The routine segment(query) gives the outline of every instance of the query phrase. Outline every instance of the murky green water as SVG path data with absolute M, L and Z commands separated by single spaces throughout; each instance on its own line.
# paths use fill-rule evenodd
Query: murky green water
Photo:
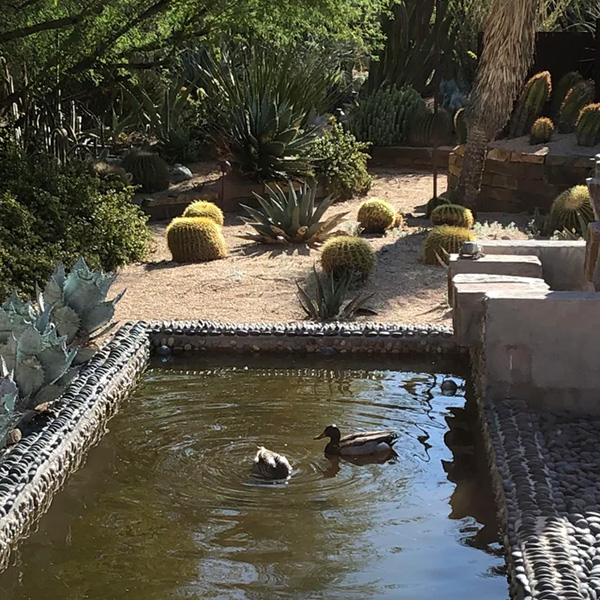
M 476 468 L 482 453 L 465 427 L 464 390 L 454 397 L 442 397 L 438 386 L 446 373 L 462 384 L 460 371 L 446 364 L 402 363 L 382 360 L 354 363 L 315 358 L 312 362 L 219 359 L 216 363 L 198 359 L 193 363 L 174 362 L 148 373 L 139 389 L 110 425 L 110 432 L 92 452 L 85 467 L 73 476 L 35 532 L 21 547 L 13 565 L 0 576 L 0 597 L 4 600 L 166 600 L 184 598 L 236 600 L 305 599 L 504 599 L 508 595 L 495 531 L 494 510 L 484 470 Z M 334 421 L 344 432 L 387 427 L 398 431 L 397 458 L 385 464 L 356 465 L 346 462 L 333 463 L 322 454 L 324 442 L 311 439 Z M 296 471 L 289 485 L 252 485 L 247 475 L 258 443 L 286 454 Z

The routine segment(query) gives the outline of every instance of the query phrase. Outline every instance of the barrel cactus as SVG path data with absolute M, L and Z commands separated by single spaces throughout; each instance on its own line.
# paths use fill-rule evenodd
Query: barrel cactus
M 560 133 L 569 133 L 574 131 L 580 112 L 585 106 L 593 101 L 594 95 L 594 85 L 591 81 L 583 80 L 574 85 L 568 92 L 560 108 L 558 128 Z
M 182 217 L 205 217 L 211 219 L 218 225 L 222 226 L 224 223 L 224 216 L 222 210 L 217 205 L 212 202 L 201 200 L 193 202 L 187 206 L 183 213 Z
M 461 227 L 446 225 L 441 225 L 433 228 L 425 239 L 423 259 L 425 263 L 434 265 L 439 264 L 439 260 L 446 261 L 447 254 L 456 253 L 460 250 L 462 243 L 466 241 L 475 241 L 475 235 L 471 230 Z
M 364 232 L 369 233 L 383 233 L 387 230 L 395 227 L 397 213 L 393 207 L 386 201 L 379 199 L 371 199 L 363 202 L 360 206 L 358 212 L 357 219 Z
M 580 112 L 576 125 L 575 131 L 578 144 L 584 146 L 593 146 L 600 142 L 600 103 L 586 105 Z
M 452 139 L 453 122 L 449 113 L 440 107 L 436 115 L 433 111 L 427 111 L 416 114 L 411 123 L 409 139 L 411 144 L 418 146 L 445 145 L 450 144 Z
M 553 201 L 550 212 L 550 224 L 553 231 L 574 231 L 583 235 L 582 226 L 594 220 L 593 210 L 591 204 L 589 191 L 587 186 L 583 185 L 578 185 L 564 191 Z
M 159 155 L 143 149 L 131 149 L 124 157 L 122 161 L 122 167 L 129 173 L 131 173 L 134 184 L 140 185 L 143 192 L 152 193 L 167 189 L 169 185 L 169 170 L 167 165 Z
M 553 118 L 558 119 L 561 106 L 568 92 L 577 84 L 584 79 L 578 71 L 572 71 L 565 74 L 559 81 L 552 95 L 552 114 Z
M 220 228 L 212 219 L 205 217 L 181 217 L 173 219 L 166 231 L 168 247 L 175 262 L 183 263 L 205 262 L 224 258 L 228 255 L 226 244 Z
M 324 244 L 321 253 L 321 265 L 326 274 L 336 277 L 344 277 L 346 273 L 351 272 L 354 274 L 356 281 L 361 282 L 367 279 L 374 268 L 376 261 L 375 253 L 368 242 L 361 238 L 353 236 L 338 236 L 330 239 Z
M 426 105 L 419 93 L 407 85 L 399 89 L 392 87 L 381 87 L 361 101 L 351 117 L 350 124 L 350 129 L 358 140 L 366 142 L 371 142 L 376 146 L 392 146 L 399 145 L 408 141 L 410 126 L 416 115 L 426 112 Z
M 451 225 L 459 227 L 469 228 L 473 226 L 474 220 L 471 210 L 461 205 L 451 204 L 445 204 L 439 206 L 432 211 L 431 216 L 431 221 L 433 225 Z
M 551 93 L 551 77 L 549 71 L 544 71 L 536 74 L 528 80 L 523 91 L 520 96 L 508 125 L 509 133 L 509 137 L 519 137 L 525 135 L 529 132 L 535 120 L 540 116 L 541 112 Z
M 550 141 L 554 132 L 554 125 L 551 119 L 545 117 L 541 117 L 536 120 L 532 126 L 530 134 L 530 144 L 535 145 L 535 144 L 546 143 Z
M 467 126 L 465 114 L 465 108 L 461 108 L 455 113 L 454 120 L 454 127 L 456 135 L 456 140 L 457 144 L 461 145 L 466 143 L 467 139 Z
M 426 207 L 425 215 L 427 218 L 431 218 L 431 215 L 434 209 L 442 205 L 453 204 L 448 191 L 444 192 L 436 197 L 433 197 L 427 202 Z

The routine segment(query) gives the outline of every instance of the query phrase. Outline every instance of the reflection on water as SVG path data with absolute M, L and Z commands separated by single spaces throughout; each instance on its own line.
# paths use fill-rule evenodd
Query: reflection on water
M 483 597 L 500 600 L 508 595 L 504 577 L 498 574 L 503 562 L 497 541 L 493 504 L 470 425 L 463 396 L 443 397 L 438 386 L 447 374 L 462 384 L 458 371 L 447 365 L 405 364 L 379 359 L 368 364 L 316 359 L 306 364 L 245 360 L 243 367 L 223 357 L 216 363 L 198 359 L 193 365 L 173 361 L 168 368 L 150 371 L 133 397 L 110 424 L 110 430 L 82 470 L 75 474 L 34 533 L 21 547 L 14 564 L 0 578 L 0 597 L 4 600 L 120 600 L 165 600 L 183 598 L 236 600 L 301 599 L 456 599 Z M 326 440 L 313 441 L 327 424 L 335 422 L 344 433 L 370 429 L 395 429 L 398 433 L 397 456 L 381 463 L 362 464 L 323 456 Z M 285 454 L 294 468 L 293 478 L 285 484 L 257 485 L 250 477 L 250 466 L 258 444 Z

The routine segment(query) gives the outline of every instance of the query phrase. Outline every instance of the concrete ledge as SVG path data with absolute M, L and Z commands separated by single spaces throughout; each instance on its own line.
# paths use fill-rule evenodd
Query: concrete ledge
M 552 290 L 562 291 L 573 290 L 589 291 L 590 287 L 584 276 L 585 250 L 586 246 L 585 241 L 520 240 L 482 240 L 483 252 L 487 255 L 500 255 L 504 254 L 537 256 L 541 260 L 543 277 Z
M 479 343 L 484 312 L 484 306 L 483 301 L 486 293 L 495 291 L 518 295 L 530 295 L 534 293 L 544 293 L 549 291 L 549 286 L 540 278 L 515 277 L 495 275 L 460 274 L 455 276 L 452 283 L 453 293 L 453 324 L 457 343 L 462 347 L 474 347 Z
M 482 344 L 485 361 L 484 373 L 485 393 L 490 400 L 505 398 L 521 398 L 533 407 L 560 410 L 571 410 L 587 414 L 600 415 L 600 397 L 598 392 L 600 373 L 600 295 L 595 293 L 575 292 L 537 292 L 517 295 L 513 292 L 489 291 L 484 298 L 485 313 Z

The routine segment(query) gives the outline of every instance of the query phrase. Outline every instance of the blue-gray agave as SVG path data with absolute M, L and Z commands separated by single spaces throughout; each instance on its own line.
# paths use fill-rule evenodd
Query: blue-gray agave
M 79 259 L 67 275 L 64 267 L 60 262 L 57 266 L 38 301 L 42 312 L 47 304 L 52 306 L 51 320 L 56 324 L 59 335 L 66 336 L 67 345 L 76 342 L 86 346 L 95 332 L 98 337 L 107 330 L 99 331 L 110 322 L 114 314 L 115 306 L 125 292 L 123 291 L 110 301 L 106 301 L 107 294 L 116 277 L 112 275 L 107 275 L 101 271 L 91 271 L 83 258 Z M 90 358 L 90 348 L 82 348 L 76 362 L 83 362 Z

